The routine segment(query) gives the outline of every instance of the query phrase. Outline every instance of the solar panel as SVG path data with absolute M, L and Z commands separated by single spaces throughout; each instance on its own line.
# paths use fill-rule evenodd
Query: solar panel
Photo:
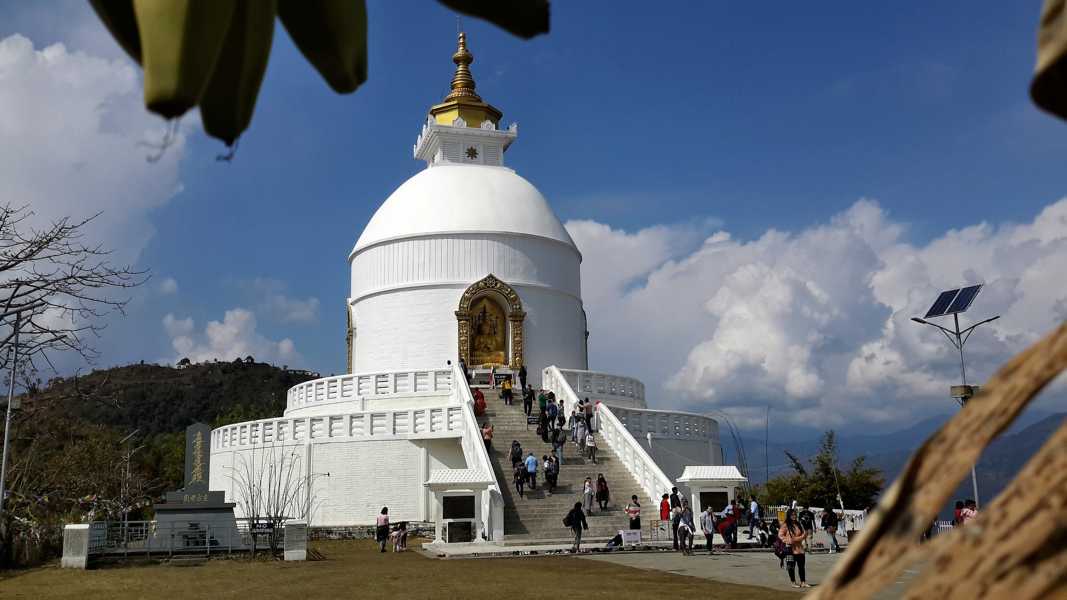
M 947 309 L 945 314 L 951 314 L 965 312 L 974 300 L 982 285 L 974 285 L 962 289 Z
M 953 289 L 941 293 L 926 314 L 924 318 L 936 317 L 945 315 L 948 308 L 960 291 L 959 289 Z

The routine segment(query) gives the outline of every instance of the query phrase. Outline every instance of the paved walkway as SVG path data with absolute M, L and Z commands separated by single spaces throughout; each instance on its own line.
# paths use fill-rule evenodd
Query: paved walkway
M 771 553 L 735 552 L 710 556 L 705 553 L 698 553 L 689 557 L 676 553 L 618 553 L 585 555 L 581 559 L 605 561 L 635 568 L 657 570 L 731 583 L 753 585 L 799 592 L 806 591 L 791 587 L 787 572 L 778 566 L 778 559 Z M 815 585 L 823 580 L 841 554 L 808 554 L 806 560 L 807 581 Z M 879 600 L 888 600 L 902 597 L 909 584 L 919 574 L 916 569 L 908 569 L 902 573 L 895 584 L 875 597 Z

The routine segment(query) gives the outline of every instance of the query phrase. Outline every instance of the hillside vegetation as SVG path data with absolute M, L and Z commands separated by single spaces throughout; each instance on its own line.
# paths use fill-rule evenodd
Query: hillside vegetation
M 213 425 L 282 415 L 287 388 L 318 376 L 313 373 L 283 369 L 261 363 L 239 361 L 196 364 L 179 368 L 147 364 L 137 364 L 96 371 L 81 376 L 55 379 L 42 388 L 33 387 L 23 396 L 12 423 L 8 478 L 10 494 L 0 529 L 0 565 L 31 562 L 55 552 L 61 545 L 61 524 L 91 519 L 120 518 L 126 510 L 131 520 L 152 517 L 152 506 L 167 491 L 181 487 L 184 463 L 184 429 L 198 420 Z M 121 440 L 136 429 L 136 433 L 124 444 Z

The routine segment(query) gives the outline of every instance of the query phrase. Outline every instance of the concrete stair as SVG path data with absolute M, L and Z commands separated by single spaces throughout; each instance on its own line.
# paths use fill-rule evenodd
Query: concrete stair
M 514 486 L 509 452 L 513 440 L 519 441 L 525 454 L 531 451 L 540 459 L 551 452 L 551 444 L 543 442 L 536 432 L 536 425 L 527 425 L 520 401 L 511 406 L 506 405 L 494 395 L 486 394 L 488 406 L 486 413 L 479 418 L 479 423 L 491 422 L 494 427 L 494 440 L 490 456 L 497 479 L 503 485 L 505 542 L 558 539 L 570 537 L 570 531 L 562 525 L 562 519 L 577 501 L 584 501 L 581 496 L 584 479 L 589 476 L 595 482 L 598 474 L 604 474 L 611 494 L 608 510 L 600 511 L 594 500 L 591 516 L 587 515 L 589 530 L 583 533 L 583 538 L 611 538 L 620 529 L 627 529 L 630 523 L 623 509 L 635 493 L 642 505 L 642 527 L 647 531 L 650 521 L 658 518 L 658 506 L 651 506 L 640 487 L 599 434 L 595 434 L 598 447 L 596 464 L 584 457 L 577 456 L 577 448 L 569 442 L 564 446 L 557 488 L 549 495 L 540 464 L 536 490 L 525 489 L 525 498 L 520 498 Z

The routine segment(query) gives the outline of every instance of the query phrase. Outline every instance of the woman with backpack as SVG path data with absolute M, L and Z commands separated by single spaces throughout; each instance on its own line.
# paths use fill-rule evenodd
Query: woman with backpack
M 609 498 L 610 498 L 608 485 L 602 473 L 599 473 L 596 483 L 596 500 L 601 511 L 606 511 L 608 506 Z
M 808 536 L 807 532 L 797 519 L 797 511 L 791 508 L 786 513 L 785 522 L 778 531 L 778 536 L 788 553 L 785 557 L 785 564 L 793 587 L 800 588 L 810 587 L 806 581 L 805 564 L 805 541 Z M 797 584 L 794 568 L 798 572 L 800 583 Z
M 515 466 L 523 461 L 523 452 L 520 444 L 517 440 L 513 440 L 510 451 L 509 456 L 513 470 Z
M 514 466 L 513 479 L 516 490 L 519 494 L 520 498 L 524 498 L 524 488 L 527 477 L 527 471 L 525 466 L 521 461 Z
M 572 547 L 572 552 L 575 553 L 579 552 L 583 529 L 588 530 L 588 524 L 583 509 L 582 502 L 576 502 L 572 508 L 563 519 L 564 526 L 571 528 L 574 534 L 574 543 Z

